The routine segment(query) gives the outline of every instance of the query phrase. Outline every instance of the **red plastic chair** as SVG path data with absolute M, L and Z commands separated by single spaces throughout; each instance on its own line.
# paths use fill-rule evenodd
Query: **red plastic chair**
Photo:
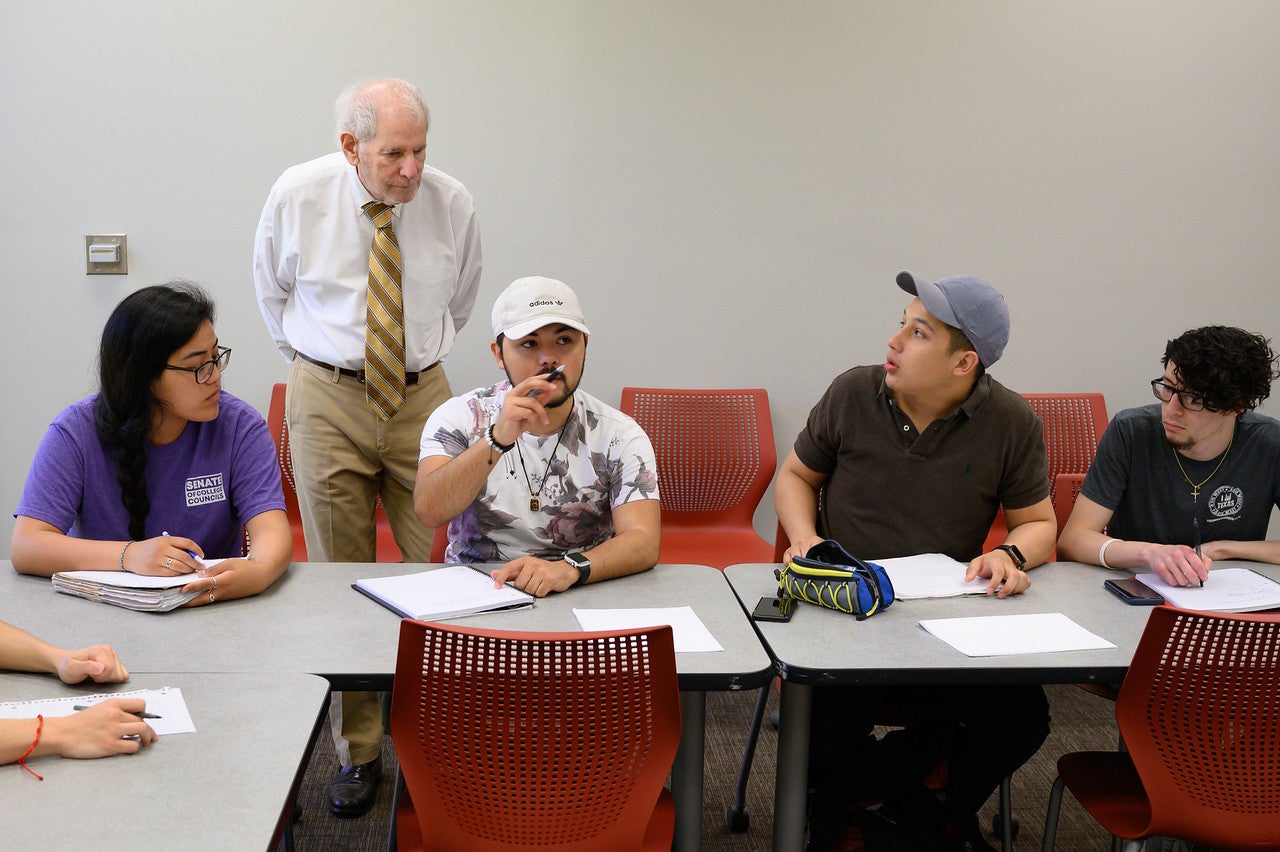
M 307 561 L 307 554 L 289 445 L 289 429 L 285 417 L 285 383 L 277 383 L 273 385 L 267 420 L 270 431 L 276 443 L 287 514 L 294 537 L 293 562 Z M 403 556 L 396 542 L 380 498 L 375 503 L 376 550 L 375 557 L 376 562 L 403 562 Z
M 1057 507 L 1057 484 L 1059 474 L 1070 473 L 1086 474 L 1096 454 L 1097 445 L 1108 423 L 1104 397 L 1099 393 L 1078 393 L 1074 394 L 1022 394 L 1043 422 L 1051 497 Z M 1004 542 L 1008 533 L 1003 508 L 998 513 L 984 546 L 984 553 Z M 1065 520 L 1059 517 L 1059 531 Z
M 399 850 L 440 850 L 476 852 L 527 850 L 669 850 L 674 836 L 674 802 L 663 785 L 673 763 L 680 738 L 679 698 L 672 630 L 667 626 L 622 631 L 557 633 L 513 632 L 451 626 L 406 619 L 402 621 L 391 709 L 391 732 L 405 787 L 397 791 L 392 832 Z
M 773 547 L 754 530 L 753 516 L 774 475 L 777 461 L 767 393 L 764 389 L 678 389 L 623 387 L 620 409 L 635 419 L 653 442 L 658 470 L 662 525 L 659 562 L 668 564 L 687 563 L 708 565 L 722 569 L 733 564 L 770 561 Z
M 1085 473 L 1060 473 L 1055 478 L 1054 485 L 1052 489 L 1054 506 L 1059 532 L 1063 529 L 1070 516 L 1086 475 Z
M 1221 849 L 1280 849 L 1280 685 L 1280 616 L 1273 614 L 1238 614 L 1195 612 L 1164 606 L 1153 609 L 1116 702 L 1116 719 L 1128 752 L 1077 752 L 1061 756 L 1049 804 L 1043 849 L 1053 850 L 1062 792 L 1064 785 L 1097 822 L 1114 836 L 1129 840 L 1128 849 L 1141 849 L 1140 839 L 1154 835 L 1175 837 Z

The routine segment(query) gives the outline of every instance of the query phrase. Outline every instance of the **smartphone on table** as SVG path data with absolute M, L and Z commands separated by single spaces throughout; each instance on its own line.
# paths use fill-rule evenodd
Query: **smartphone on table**
M 793 598 L 780 598 L 776 596 L 761 597 L 755 606 L 752 613 L 753 620 L 778 622 L 788 622 L 792 617 L 796 602 Z
M 1164 603 L 1163 597 L 1135 578 L 1125 578 L 1123 579 L 1108 579 L 1104 581 L 1104 587 L 1127 604 L 1152 606 Z

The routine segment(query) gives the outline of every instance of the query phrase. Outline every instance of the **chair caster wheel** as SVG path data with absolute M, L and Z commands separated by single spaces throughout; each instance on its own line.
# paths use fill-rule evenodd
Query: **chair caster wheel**
M 991 832 L 994 837 L 999 838 L 1002 836 L 1002 814 L 998 811 L 992 816 L 991 827 Z M 1019 819 L 1016 814 L 1011 817 L 1011 834 L 1015 839 L 1018 835 L 1020 824 Z

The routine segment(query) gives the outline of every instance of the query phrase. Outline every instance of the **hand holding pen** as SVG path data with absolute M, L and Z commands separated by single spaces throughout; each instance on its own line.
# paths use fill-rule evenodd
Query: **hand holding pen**
M 130 573 L 154 576 L 173 576 L 197 572 L 201 566 L 202 551 L 196 541 L 180 536 L 172 536 L 166 531 L 161 536 L 126 544 L 120 556 L 120 566 Z
M 52 717 L 45 719 L 39 753 L 59 754 L 70 758 L 95 758 L 124 753 L 133 753 L 156 740 L 156 732 L 139 716 L 145 712 L 145 701 L 140 698 L 117 698 L 86 706 L 84 710 L 65 717 Z

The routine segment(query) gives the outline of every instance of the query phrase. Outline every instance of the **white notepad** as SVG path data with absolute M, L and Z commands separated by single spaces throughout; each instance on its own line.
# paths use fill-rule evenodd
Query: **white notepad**
M 1138 574 L 1135 578 L 1164 597 L 1167 603 L 1181 608 L 1200 611 L 1243 612 L 1260 611 L 1280 608 L 1280 583 L 1249 569 L 1241 568 L 1211 569 L 1203 586 L 1173 587 L 1153 573 Z
M 486 570 L 467 565 L 450 565 L 420 573 L 358 580 L 352 587 L 404 617 L 426 620 L 446 619 L 489 611 L 527 607 L 533 605 L 534 597 L 509 585 L 495 589 L 493 580 Z
M 14 702 L 0 702 L 0 719 L 20 719 L 42 715 L 48 718 L 57 718 L 73 715 L 76 706 L 90 706 L 112 698 L 141 698 L 145 701 L 146 711 L 161 717 L 145 720 L 158 735 L 185 733 L 195 733 L 195 728 L 180 688 L 164 687 L 159 689 L 146 689 L 121 692 L 68 696 L 56 698 Z

